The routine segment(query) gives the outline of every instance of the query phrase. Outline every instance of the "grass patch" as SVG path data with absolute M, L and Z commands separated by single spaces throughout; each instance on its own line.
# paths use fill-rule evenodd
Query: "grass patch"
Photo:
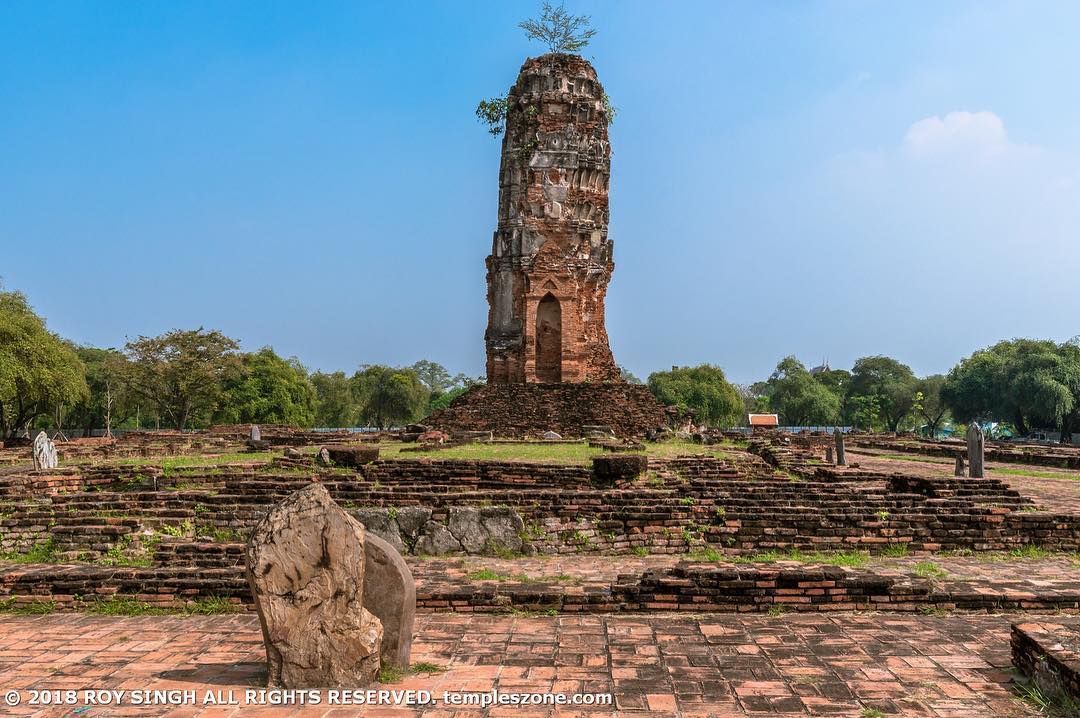
M 919 576 L 927 578 L 943 578 L 949 574 L 934 562 L 920 562 L 915 565 L 914 572 Z
M 1080 702 L 1070 696 L 1063 690 L 1050 695 L 1033 682 L 1016 682 L 1016 689 L 1021 699 L 1038 710 L 1040 714 L 1049 718 L 1074 718 L 1080 714 Z
M 697 561 L 718 562 L 726 559 L 723 553 L 711 547 L 708 547 L 700 551 L 692 552 L 687 554 L 687 559 Z
M 51 614 L 56 608 L 56 602 L 52 601 L 43 601 L 35 599 L 31 603 L 27 604 L 16 605 L 16 598 L 10 598 L 0 602 L 0 613 L 15 615 L 44 615 Z
M 181 615 L 216 615 L 243 612 L 243 606 L 221 597 L 209 597 L 198 599 L 184 606 L 170 607 L 157 606 L 128 597 L 119 597 L 115 596 L 108 599 L 96 599 L 78 602 L 79 609 L 91 615 L 116 616 Z
M 410 667 L 410 672 L 414 674 L 429 674 L 443 672 L 445 668 L 436 664 L 428 662 L 418 662 L 412 664 Z
M 798 549 L 792 549 L 786 552 L 775 550 L 768 551 L 742 556 L 731 557 L 727 560 L 740 564 L 745 563 L 787 561 L 792 561 L 850 567 L 861 567 L 867 565 L 871 559 L 869 553 L 861 551 L 843 552 L 804 552 Z
M 935 606 L 921 606 L 918 610 L 919 613 L 924 616 L 944 616 L 950 613 L 948 609 Z
M 497 573 L 495 570 L 484 568 L 470 572 L 467 576 L 470 580 L 479 581 L 504 581 L 509 579 L 509 576 Z
M 874 458 L 895 460 L 946 465 L 954 463 L 954 460 L 924 456 L 894 454 L 876 454 L 869 457 Z
M 1080 473 L 1066 473 L 1047 471 L 1005 468 L 995 468 L 987 470 L 990 472 L 1022 477 L 1042 478 L 1051 479 L 1063 479 L 1076 481 L 1080 480 Z
M 272 458 L 271 454 L 228 453 L 214 456 L 198 455 L 189 455 L 166 457 L 133 457 L 114 460 L 109 463 L 120 466 L 160 466 L 164 476 L 169 476 L 171 471 L 187 469 L 178 473 L 194 474 L 197 468 L 204 467 L 211 469 L 222 464 L 235 463 L 269 463 Z
M 56 551 L 53 539 L 51 537 L 45 541 L 37 544 L 27 551 L 23 553 L 17 552 L 7 552 L 0 554 L 0 560 L 8 561 L 16 563 L 52 563 L 56 562 Z
M 379 683 L 395 683 L 401 681 L 405 675 L 405 671 L 391 666 L 384 666 L 380 668 L 377 679 Z
M 1008 552 L 1009 557 L 1015 559 L 1044 559 L 1053 556 L 1054 553 L 1035 544 L 1028 544 Z
M 908 555 L 909 547 L 908 543 L 897 543 L 888 545 L 882 552 L 883 556 L 894 558 L 905 557 Z
M 474 443 L 426 451 L 401 451 L 416 445 L 393 443 L 380 445 L 380 457 L 386 459 L 400 459 L 404 460 L 425 457 L 467 460 L 491 460 L 588 465 L 593 457 L 608 454 L 603 449 L 590 447 L 586 441 L 567 443 L 538 443 Z M 642 453 L 652 457 L 663 458 L 692 454 L 705 454 L 727 459 L 724 449 L 745 448 L 746 442 L 729 442 L 713 445 L 704 445 L 682 440 L 646 444 Z
M 860 713 L 860 718 L 884 718 L 885 715 L 880 709 L 869 707 L 861 709 L 863 710 Z

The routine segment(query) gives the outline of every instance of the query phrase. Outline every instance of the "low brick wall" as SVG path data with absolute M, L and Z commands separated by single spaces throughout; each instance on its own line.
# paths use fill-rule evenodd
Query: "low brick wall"
M 561 612 L 683 611 L 702 612 L 760 612 L 779 609 L 797 611 L 844 611 L 867 610 L 906 612 L 933 610 L 993 611 L 1080 611 L 1080 591 L 1050 590 L 1019 595 L 1007 590 L 965 590 L 961 581 L 942 588 L 930 580 L 908 575 L 879 575 L 868 570 L 815 565 L 695 563 L 685 562 L 666 568 L 649 569 L 604 583 L 567 584 L 541 578 L 520 582 L 471 581 L 448 582 L 417 580 L 417 610 L 428 612 L 495 612 L 511 610 L 557 610 Z M 222 597 L 251 609 L 252 600 L 242 567 L 206 568 L 183 567 L 150 569 L 73 565 L 0 566 L 0 601 L 10 608 L 37 602 L 54 602 L 59 610 L 77 609 L 79 602 L 122 597 L 165 608 L 178 607 L 191 600 Z
M 1040 690 L 1044 695 L 1053 696 L 1064 693 L 1075 702 L 1080 702 L 1080 623 L 1073 621 L 1047 620 L 1014 624 L 1011 633 L 1011 647 L 1013 662 Z

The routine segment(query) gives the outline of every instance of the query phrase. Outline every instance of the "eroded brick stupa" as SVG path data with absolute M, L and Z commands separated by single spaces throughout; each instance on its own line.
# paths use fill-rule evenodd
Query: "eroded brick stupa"
M 487 384 L 470 390 L 424 420 L 424 424 L 449 431 L 478 431 L 506 437 L 539 436 L 551 430 L 565 437 L 580 437 L 600 427 L 625 437 L 640 436 L 666 423 L 665 412 L 645 386 L 624 383 L 610 350 L 605 323 L 604 299 L 614 267 L 612 243 L 608 236 L 608 198 L 611 150 L 608 138 L 609 117 L 603 89 L 591 64 L 575 55 L 551 54 L 526 60 L 508 96 L 499 181 L 498 222 L 487 263 L 488 326 L 485 335 Z
M 488 326 L 486 331 L 487 379 L 490 384 L 607 382 L 620 380 L 605 328 L 604 299 L 614 266 L 611 241 L 608 236 L 608 194 L 611 158 L 604 90 L 591 64 L 579 56 L 551 54 L 526 60 L 509 95 L 500 169 L 498 220 L 487 265 Z

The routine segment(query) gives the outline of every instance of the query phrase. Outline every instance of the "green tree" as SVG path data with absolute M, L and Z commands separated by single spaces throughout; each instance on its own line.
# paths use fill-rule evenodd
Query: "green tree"
M 0 290 L 0 436 L 8 438 L 27 428 L 38 417 L 51 414 L 63 406 L 71 407 L 87 399 L 89 394 L 85 378 L 85 369 L 73 346 L 48 330 L 43 319 L 33 312 L 24 295 Z
M 1000 342 L 963 360 L 949 372 L 942 389 L 943 400 L 957 420 L 967 422 L 973 420 L 993 420 L 1011 423 L 1020 435 L 1026 435 L 1034 427 L 1057 428 L 1061 433 L 1061 441 L 1068 444 L 1080 410 L 1080 349 L 1075 341 L 1058 344 L 1049 340 L 1015 339 Z
M 648 386 L 657 399 L 666 405 L 676 405 L 680 410 L 693 412 L 697 420 L 711 425 L 726 426 L 736 425 L 742 421 L 744 408 L 743 401 L 735 387 L 727 381 L 723 371 L 719 367 L 705 364 L 695 367 L 674 367 L 671 371 L 653 372 L 648 379 Z
M 136 405 L 126 388 L 124 382 L 126 359 L 118 350 L 85 346 L 75 349 L 85 368 L 85 376 L 89 391 L 88 396 L 73 407 L 67 418 L 67 424 L 81 428 L 86 436 L 96 429 L 119 427 L 136 414 Z
M 439 395 L 431 401 L 430 408 L 431 411 L 436 411 L 447 408 L 454 399 L 468 391 L 468 387 L 464 386 L 458 386 L 451 389 L 444 393 Z
M 315 393 L 305 368 L 294 358 L 287 360 L 279 356 L 268 346 L 257 352 L 242 354 L 241 359 L 241 370 L 223 380 L 223 391 L 213 416 L 214 423 L 251 423 L 282 424 L 310 428 L 314 422 Z
M 935 437 L 949 413 L 948 408 L 943 401 L 941 392 L 945 382 L 945 376 L 938 374 L 919 379 L 916 383 L 916 390 L 919 396 L 919 400 L 915 408 L 916 415 L 926 423 L 927 436 Z
M 826 386 L 815 379 L 800 361 L 790 355 L 780 362 L 766 384 L 766 391 L 770 408 L 781 416 L 781 424 L 789 426 L 834 425 L 840 422 L 840 398 Z
M 526 32 L 527 39 L 538 41 L 546 45 L 551 53 L 575 53 L 587 46 L 596 33 L 591 27 L 591 19 L 587 16 L 577 16 L 569 14 L 562 5 L 555 7 L 545 1 L 542 6 L 540 18 L 524 20 L 518 26 Z
M 352 381 L 343 371 L 330 373 L 316 372 L 310 376 L 315 395 L 314 408 L 315 415 L 314 422 L 315 426 L 326 428 L 335 428 L 352 427 L 358 424 L 360 411 Z
M 215 408 L 227 381 L 240 372 L 242 367 L 237 343 L 217 330 L 174 330 L 156 337 L 141 337 L 126 344 L 125 351 L 129 361 L 125 379 L 126 386 L 135 394 L 146 399 L 177 429 L 185 429 L 193 416 L 208 417 Z
M 897 431 L 904 422 L 910 419 L 915 404 L 917 389 L 917 380 L 910 368 L 894 359 L 883 356 L 863 357 L 856 361 L 853 367 L 848 392 L 849 400 L 861 398 L 872 398 L 873 403 L 859 402 L 859 411 L 864 412 L 871 404 L 876 406 L 876 413 L 884 428 L 890 431 Z M 879 428 L 873 424 L 862 428 Z
M 376 426 L 381 429 L 414 421 L 422 417 L 429 406 L 430 392 L 412 368 L 395 368 L 379 365 L 364 365 L 352 378 L 354 392 L 360 407 L 360 418 L 363 423 Z
M 644 383 L 640 379 L 628 369 L 625 367 L 620 366 L 619 369 L 621 380 L 629 384 L 640 385 Z

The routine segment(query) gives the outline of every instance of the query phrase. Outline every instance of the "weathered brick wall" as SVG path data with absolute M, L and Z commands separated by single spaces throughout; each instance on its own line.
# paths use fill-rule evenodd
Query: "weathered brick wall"
M 779 608 L 795 611 L 885 611 L 908 612 L 930 609 L 976 611 L 1078 611 L 1080 600 L 1074 591 L 1048 587 L 1032 592 L 966 589 L 962 581 L 943 586 L 922 577 L 832 566 L 710 563 L 684 563 L 620 575 L 615 580 L 568 587 L 565 583 L 539 578 L 523 583 L 464 582 L 426 579 L 428 563 L 417 575 L 417 609 L 424 612 L 501 612 L 515 609 L 572 612 L 649 611 L 752 612 Z M 60 611 L 77 607 L 77 602 L 119 596 L 162 607 L 180 607 L 187 601 L 221 597 L 252 611 L 253 601 L 241 566 L 206 567 L 130 568 L 64 565 L 0 566 L 0 600 L 17 606 L 52 600 Z M 1013 637 L 1014 660 L 1021 669 L 1049 665 L 1046 656 L 1057 635 L 1037 634 L 1041 624 L 1028 624 L 1027 631 Z M 1076 689 L 1077 667 L 1057 656 L 1055 673 Z
M 563 384 L 491 384 L 474 387 L 454 400 L 446 409 L 436 412 L 424 420 L 424 424 L 446 431 L 457 430 L 493 431 L 499 437 L 535 436 L 551 429 L 567 438 L 581 436 L 583 425 L 609 425 L 620 437 L 643 437 L 647 431 L 666 426 L 665 411 L 646 386 L 616 383 Z

